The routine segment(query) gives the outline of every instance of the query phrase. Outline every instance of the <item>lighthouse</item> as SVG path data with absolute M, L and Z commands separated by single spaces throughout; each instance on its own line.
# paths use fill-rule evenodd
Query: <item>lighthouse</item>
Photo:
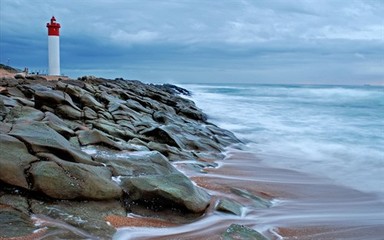
M 61 27 L 59 23 L 57 23 L 55 17 L 53 16 L 50 21 L 50 23 L 47 23 L 48 33 L 48 75 L 52 75 L 56 76 L 60 75 L 60 43 L 59 39 L 60 31 L 59 32 L 60 28 Z

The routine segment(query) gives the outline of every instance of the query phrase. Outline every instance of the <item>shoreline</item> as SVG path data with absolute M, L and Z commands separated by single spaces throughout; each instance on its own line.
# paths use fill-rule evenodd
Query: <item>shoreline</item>
M 199 173 L 182 169 L 197 185 L 206 189 L 216 198 L 211 205 L 217 204 L 217 200 L 223 197 L 228 198 L 242 204 L 244 208 L 240 217 L 217 212 L 211 207 L 202 218 L 192 223 L 169 228 L 165 227 L 158 231 L 148 232 L 145 225 L 119 229 L 115 239 L 137 239 L 128 237 L 132 233 L 139 239 L 166 239 L 170 237 L 177 239 L 207 239 L 221 239 L 220 234 L 225 230 L 229 223 L 234 223 L 247 226 L 262 233 L 270 239 L 380 239 L 384 231 L 384 222 L 380 218 L 382 214 L 380 212 L 384 205 L 375 195 L 364 193 L 347 187 L 331 184 L 329 180 L 290 170 L 261 165 L 252 153 L 235 150 L 229 154 L 220 167 L 206 169 L 207 173 Z M 234 193 L 233 189 L 245 190 L 255 196 L 272 201 L 272 206 L 265 209 L 252 206 L 252 199 Z M 243 165 L 254 161 L 258 164 Z M 253 177 L 252 172 L 260 173 Z

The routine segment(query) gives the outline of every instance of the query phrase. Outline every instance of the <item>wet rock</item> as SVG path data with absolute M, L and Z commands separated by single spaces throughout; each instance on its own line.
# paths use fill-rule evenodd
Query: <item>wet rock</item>
M 250 239 L 259 240 L 269 240 L 265 236 L 258 232 L 257 231 L 245 226 L 236 224 L 232 224 L 222 235 L 221 233 L 221 239 L 224 240 Z
M 117 177 L 122 176 L 133 176 L 156 175 L 164 175 L 174 173 L 178 173 L 178 171 L 169 163 L 168 159 L 161 154 L 157 152 L 153 151 L 141 151 L 137 152 L 121 152 L 119 153 L 107 152 L 107 154 L 101 154 L 95 153 L 94 157 L 96 161 L 99 161 L 110 166 L 113 170 L 113 175 Z
M 38 160 L 37 158 L 29 153 L 26 146 L 21 142 L 17 139 L 8 135 L 0 134 L 0 147 L 1 151 L 0 162 L 0 180 L 11 185 L 22 187 L 27 189 L 30 186 L 26 178 L 25 171 L 29 168 L 31 163 Z
M 25 214 L 29 214 L 30 209 L 29 208 L 28 200 L 24 197 L 19 195 L 5 194 L 0 196 L 0 207 L 1 205 L 10 207 L 16 210 Z
M 75 230 L 81 230 L 103 239 L 111 239 L 111 236 L 117 231 L 104 220 L 108 215 L 126 216 L 126 211 L 119 200 L 99 201 L 58 201 L 46 203 L 38 200 L 31 200 L 31 208 L 34 213 L 43 218 L 46 216 L 57 222 L 56 228 L 60 228 L 60 221 L 67 224 L 73 228 L 73 232 L 77 233 Z M 69 229 L 64 227 L 63 229 Z
M 5 238 L 21 237 L 32 234 L 36 229 L 32 221 L 28 215 L 24 213 L 10 207 L 5 207 L 0 204 L 0 238 L 4 237 Z
M 171 161 L 190 160 L 195 158 L 194 154 L 189 151 L 181 150 L 175 147 L 170 146 L 166 144 L 163 144 L 155 142 L 149 142 L 148 144 L 144 144 L 151 150 L 153 150 L 158 151 L 168 158 Z
M 216 210 L 224 212 L 232 213 L 232 214 L 240 216 L 242 215 L 242 205 L 235 201 L 228 199 L 220 199 L 218 205 L 216 206 Z
M 33 152 L 37 153 L 42 152 L 51 152 L 59 156 L 64 159 L 71 161 L 93 165 L 97 165 L 97 163 L 93 162 L 90 156 L 78 149 L 73 146 L 62 136 L 52 129 L 47 126 L 46 124 L 38 122 L 31 123 L 24 123 L 14 124 L 12 129 L 9 134 L 17 138 L 27 144 Z
M 251 193 L 246 190 L 237 188 L 232 188 L 231 191 L 232 192 L 237 195 L 249 199 L 253 201 L 255 207 L 260 208 L 268 208 L 272 206 L 272 202 L 268 200 Z
M 192 212 L 201 213 L 208 207 L 210 200 L 209 194 L 202 189 L 194 185 L 186 176 L 179 173 L 172 173 L 174 174 L 162 175 L 155 175 L 132 177 L 125 177 L 121 179 L 121 186 L 128 192 L 130 200 L 145 200 L 150 202 L 153 199 L 162 199 L 170 204 L 174 203 L 184 207 Z
M 105 167 L 99 167 L 76 163 L 72 163 L 58 159 L 53 156 L 45 155 L 48 159 L 49 156 L 51 161 L 38 162 L 34 163 L 29 171 L 33 178 L 33 190 L 41 192 L 52 198 L 61 199 L 95 199 L 100 200 L 115 199 L 120 197 L 122 193 L 121 188 L 116 185 L 111 179 L 111 172 Z

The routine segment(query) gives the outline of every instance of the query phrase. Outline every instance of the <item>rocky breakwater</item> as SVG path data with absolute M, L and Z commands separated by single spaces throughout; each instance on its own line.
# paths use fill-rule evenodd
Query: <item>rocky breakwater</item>
M 178 223 L 191 221 L 202 214 L 210 204 L 210 195 L 203 189 L 198 187 L 172 165 L 173 161 L 189 160 L 203 166 L 210 160 L 220 158 L 223 148 L 238 141 L 234 135 L 208 122 L 206 116 L 195 105 L 192 101 L 182 98 L 178 94 L 189 94 L 187 90 L 170 85 L 149 85 L 136 81 L 99 79 L 84 77 L 78 80 L 46 81 L 41 79 L 9 78 L 0 78 L 0 238 L 19 237 L 53 236 L 63 238 L 110 238 L 116 230 L 106 219 L 126 217 L 130 212 L 157 219 L 166 216 L 176 216 Z

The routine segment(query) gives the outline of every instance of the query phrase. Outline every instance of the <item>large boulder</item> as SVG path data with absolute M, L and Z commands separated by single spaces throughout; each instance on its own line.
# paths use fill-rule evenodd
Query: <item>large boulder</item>
M 3 134 L 0 134 L 0 147 L 1 151 L 0 160 L 0 180 L 8 184 L 25 188 L 29 188 L 29 185 L 24 172 L 30 167 L 30 164 L 38 159 L 34 156 L 29 153 L 26 146 L 21 142 L 17 139 L 11 136 Z
M 33 152 L 37 153 L 42 152 L 50 152 L 55 154 L 61 158 L 70 161 L 88 164 L 93 165 L 99 165 L 94 162 L 90 156 L 80 150 L 69 143 L 68 140 L 49 127 L 45 124 L 40 122 L 34 122 L 32 123 L 24 123 L 14 124 L 12 129 L 9 134 L 21 140 L 29 146 Z
M 136 201 L 138 200 L 146 202 L 151 202 L 156 201 L 160 204 L 170 205 L 174 204 L 183 207 L 192 212 L 199 213 L 203 212 L 208 206 L 210 202 L 210 195 L 202 189 L 196 186 L 184 175 L 180 173 L 173 173 L 166 175 L 151 175 L 132 177 L 125 177 L 121 178 L 121 186 L 128 192 L 130 200 Z
M 45 161 L 33 163 L 31 168 L 29 171 L 33 178 L 33 190 L 41 192 L 52 198 L 61 199 L 88 199 L 103 200 L 120 198 L 122 194 L 122 189 L 111 180 L 111 173 L 108 168 L 92 166 L 84 164 L 67 162 L 56 158 L 45 153 L 45 157 L 50 158 L 55 161 Z

